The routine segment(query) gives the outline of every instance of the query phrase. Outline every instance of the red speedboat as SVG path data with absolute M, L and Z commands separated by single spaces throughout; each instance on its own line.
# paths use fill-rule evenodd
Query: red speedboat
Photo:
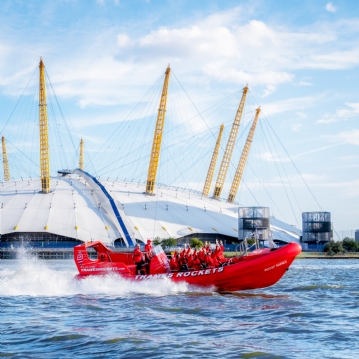
M 217 291 L 233 291 L 254 289 L 267 287 L 276 283 L 284 274 L 301 250 L 301 246 L 297 243 L 291 243 L 279 248 L 258 248 L 251 252 L 246 250 L 248 245 L 242 246 L 243 250 L 235 257 L 228 261 L 225 266 L 200 270 L 176 271 L 170 271 L 168 258 L 160 246 L 154 246 L 153 251 L 153 257 L 141 275 L 136 273 L 136 266 L 133 261 L 131 252 L 116 252 L 107 247 L 102 243 L 98 241 L 90 243 L 85 243 L 74 248 L 74 257 L 79 273 L 76 278 L 80 279 L 89 276 L 111 274 L 116 274 L 133 281 L 143 281 L 167 278 L 175 282 L 186 282 L 192 285 L 212 288 Z M 93 260 L 89 258 L 88 249 L 93 248 L 97 253 L 97 259 Z

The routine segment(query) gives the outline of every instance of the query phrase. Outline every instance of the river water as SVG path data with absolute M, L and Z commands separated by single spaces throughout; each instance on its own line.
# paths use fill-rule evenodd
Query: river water
M 131 283 L 118 277 L 94 278 L 78 281 L 72 279 L 77 272 L 73 261 L 43 261 L 22 256 L 19 260 L 1 260 L 1 280 L 0 284 L 1 306 L 1 357 L 22 358 L 227 358 L 359 358 L 359 260 L 296 260 L 282 279 L 275 285 L 269 288 L 251 291 L 220 294 L 183 284 L 175 284 L 167 280 L 152 282 Z

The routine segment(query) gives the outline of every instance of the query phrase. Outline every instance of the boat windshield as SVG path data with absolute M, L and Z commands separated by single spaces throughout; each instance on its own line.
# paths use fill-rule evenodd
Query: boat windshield
M 152 251 L 154 255 L 158 255 L 164 252 L 161 246 L 162 245 L 155 245 L 157 246 L 153 246 Z

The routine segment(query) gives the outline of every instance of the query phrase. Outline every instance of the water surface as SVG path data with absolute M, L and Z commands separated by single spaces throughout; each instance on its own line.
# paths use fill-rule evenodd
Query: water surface
M 42 261 L 22 256 L 22 260 L 2 260 L 1 265 L 1 356 L 15 358 L 244 358 L 359 358 L 359 260 L 296 260 L 280 282 L 269 288 L 251 291 L 220 294 L 183 284 L 175 284 L 167 280 L 152 282 L 131 283 L 115 276 L 77 281 L 73 279 L 77 271 L 73 261 Z

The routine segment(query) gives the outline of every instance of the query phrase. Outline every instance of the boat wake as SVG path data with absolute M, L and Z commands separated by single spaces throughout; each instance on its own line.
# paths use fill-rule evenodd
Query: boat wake
M 176 283 L 165 278 L 161 280 L 140 282 L 131 282 L 115 274 L 103 276 L 91 276 L 85 279 L 79 280 L 73 279 L 77 273 L 75 265 L 72 261 L 62 260 L 53 260 L 45 261 L 29 256 L 28 252 L 23 248 L 19 248 L 16 260 L 8 260 L 2 261 L 2 265 L 0 271 L 0 296 L 41 296 L 48 297 L 81 295 L 101 295 L 115 297 L 122 297 L 141 294 L 158 296 L 167 295 L 173 295 L 190 292 L 205 293 L 211 293 L 212 289 L 194 287 L 184 282 Z

